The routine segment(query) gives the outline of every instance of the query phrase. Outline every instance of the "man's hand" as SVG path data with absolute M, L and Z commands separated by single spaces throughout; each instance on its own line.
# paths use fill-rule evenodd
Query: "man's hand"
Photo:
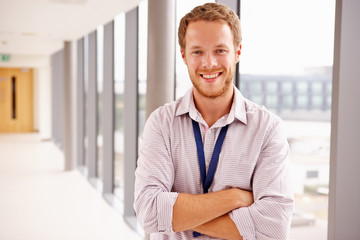
M 239 189 L 237 189 L 241 191 L 239 192 L 238 193 L 241 200 L 241 206 L 239 207 L 247 207 L 251 206 L 254 202 L 253 193 L 249 191 Z
M 183 231 L 195 228 L 219 217 L 224 215 L 233 210 L 242 207 L 250 206 L 253 202 L 253 197 L 251 192 L 234 188 L 233 189 L 229 189 L 211 193 L 195 195 L 180 193 L 173 208 L 173 218 L 172 223 L 174 231 Z

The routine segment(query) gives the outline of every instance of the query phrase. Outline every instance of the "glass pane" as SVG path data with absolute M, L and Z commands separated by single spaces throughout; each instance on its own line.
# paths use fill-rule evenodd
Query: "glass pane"
M 250 94 L 255 95 L 257 95 L 263 92 L 262 89 L 262 82 L 258 81 L 253 81 L 253 83 L 252 81 L 250 85 L 249 83 L 249 90 Z
M 114 24 L 114 74 L 115 78 L 114 82 L 115 110 L 115 121 L 114 144 L 114 195 L 124 201 L 124 95 L 125 73 L 125 14 L 123 13 L 115 17 Z
M 292 107 L 294 103 L 293 99 L 294 101 L 294 99 L 292 95 L 285 95 L 287 96 L 283 96 L 283 98 L 282 107 L 286 109 L 292 109 Z
M 266 104 L 269 108 L 274 109 L 276 108 L 277 104 L 278 96 L 276 95 L 267 95 L 266 100 Z
M 330 120 L 334 27 L 335 11 L 335 0 L 296 0 L 292 1 L 282 0 L 258 0 L 254 1 L 241 1 L 241 19 L 243 36 L 240 72 L 240 89 L 243 95 L 273 111 L 284 120 L 290 146 L 290 169 L 295 195 L 295 211 L 292 222 L 289 239 L 296 240 L 300 239 L 315 240 L 327 239 L 327 223 L 329 172 Z M 263 100 L 260 96 L 266 96 L 266 101 Z
M 147 65 L 147 47 L 148 25 L 148 12 L 147 14 L 148 8 L 148 0 L 142 1 L 139 5 L 139 22 L 138 37 L 139 35 L 138 44 L 138 79 L 138 121 L 139 119 L 138 126 L 138 133 L 139 137 L 142 134 L 146 119 L 146 97 Z
M 318 95 L 316 95 L 312 97 L 312 103 L 311 101 L 312 107 L 312 108 L 321 110 L 321 108 L 323 104 L 323 97 Z
M 297 109 L 305 109 L 307 108 L 309 103 L 308 100 L 308 96 L 306 95 L 298 95 L 297 98 Z
M 192 85 L 191 81 L 188 74 L 187 67 L 184 63 L 181 55 L 179 43 L 178 45 L 178 38 L 177 33 L 176 35 L 176 71 L 176 88 L 175 97 L 178 98 L 184 95 L 185 93 Z M 195 1 L 191 0 L 177 0 L 176 3 L 176 32 L 179 26 L 180 21 L 183 16 L 197 6 L 209 2 L 215 2 L 215 0 L 199 0 Z
M 101 179 L 102 179 L 103 167 L 103 144 L 102 111 L 103 108 L 102 104 L 103 100 L 102 98 L 103 92 L 103 88 L 104 64 L 103 66 L 104 56 L 103 52 L 104 50 L 104 30 L 103 26 L 99 26 L 97 29 L 97 85 L 97 100 L 98 104 L 97 109 L 97 131 L 98 129 L 97 138 L 97 177 Z
M 266 92 L 269 93 L 277 93 L 278 88 L 278 84 L 277 81 L 271 81 L 267 82 L 265 85 L 264 83 L 264 87 L 266 87 Z
M 281 89 L 282 93 L 287 94 L 293 94 L 294 85 L 293 82 L 289 81 L 282 81 L 280 82 L 281 86 Z
M 296 84 L 296 89 L 297 93 L 307 94 L 306 93 L 308 92 L 309 88 L 309 83 L 305 82 L 301 82 L 301 79 L 299 83 L 298 81 Z
M 316 82 L 311 85 L 312 89 L 311 89 L 313 93 L 322 94 L 323 90 L 323 83 L 321 82 Z

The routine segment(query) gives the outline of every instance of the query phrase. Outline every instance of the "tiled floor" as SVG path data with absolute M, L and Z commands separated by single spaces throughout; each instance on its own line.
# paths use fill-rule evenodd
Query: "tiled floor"
M 131 230 L 125 223 L 120 214 L 107 204 L 101 196 L 78 171 L 63 172 L 63 155 L 51 141 L 41 141 L 38 134 L 0 134 L 0 240 L 7 240 L 116 240 L 128 239 L 141 240 L 140 236 Z

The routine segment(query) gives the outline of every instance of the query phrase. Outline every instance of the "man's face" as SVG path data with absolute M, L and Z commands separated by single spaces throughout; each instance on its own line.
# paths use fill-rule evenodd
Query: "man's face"
M 236 63 L 238 62 L 241 51 L 241 45 L 234 47 L 232 33 L 228 24 L 222 20 L 210 21 L 198 20 L 200 21 L 191 22 L 188 26 L 185 37 L 185 52 L 181 51 L 183 59 L 188 68 L 190 77 L 196 91 L 203 96 L 209 98 L 215 98 L 223 95 L 228 91 L 232 91 L 232 82 Z

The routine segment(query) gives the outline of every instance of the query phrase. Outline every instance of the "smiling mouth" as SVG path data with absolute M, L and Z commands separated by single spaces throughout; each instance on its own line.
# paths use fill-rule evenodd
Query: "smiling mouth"
M 218 73 L 204 74 L 200 74 L 201 77 L 207 80 L 214 80 L 222 74 L 222 72 L 216 72 Z

